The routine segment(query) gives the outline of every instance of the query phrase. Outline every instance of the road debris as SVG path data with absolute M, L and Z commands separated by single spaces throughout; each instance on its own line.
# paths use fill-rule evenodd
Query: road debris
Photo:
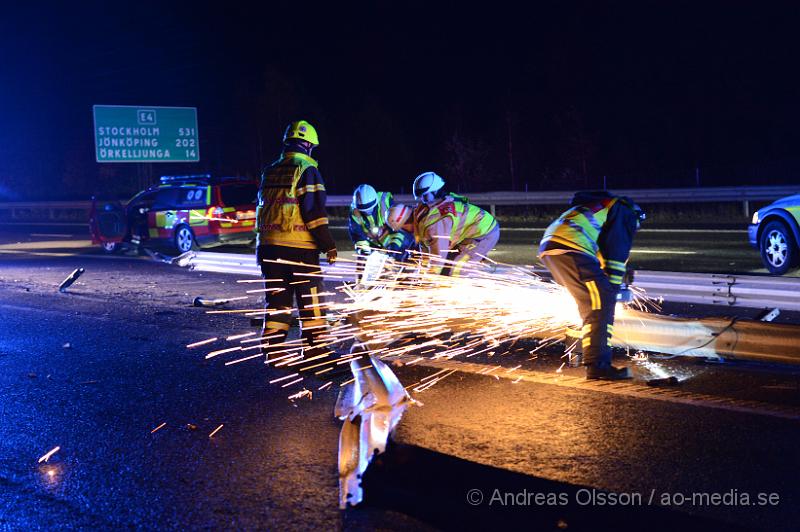
M 349 361 L 354 380 L 341 389 L 334 410 L 334 415 L 344 422 L 341 430 L 339 444 L 339 507 L 344 510 L 348 505 L 357 505 L 364 499 L 361 484 L 362 476 L 373 457 L 385 451 L 389 435 L 394 429 L 408 406 L 416 403 L 411 397 L 396 376 L 386 364 L 371 356 L 365 361 L 357 359 Z
M 151 434 L 155 433 L 156 432 L 165 426 L 168 423 L 164 422 L 162 423 L 153 429 L 151 430 Z
M 651 379 L 647 381 L 647 385 L 650 386 L 655 387 L 674 386 L 680 383 L 680 381 L 677 377 L 673 376 L 668 377 Z
M 59 285 L 58 289 L 60 293 L 65 293 L 67 288 L 69 288 L 85 271 L 85 269 L 81 267 L 76 269 Z
M 161 262 L 167 264 L 173 264 L 178 257 L 171 257 L 156 251 L 153 251 L 147 248 L 143 248 L 144 252 L 152 259 L 158 262 Z
M 198 296 L 193 301 L 193 306 L 198 307 L 214 307 L 223 305 L 233 301 L 248 299 L 248 296 L 243 296 L 239 297 L 229 298 L 209 299 Z
M 302 389 L 302 390 L 292 395 L 288 396 L 288 399 L 291 401 L 297 400 L 306 397 L 310 400 L 314 399 L 313 398 L 313 392 L 305 388 Z
M 209 438 L 212 438 L 224 425 L 225 424 L 221 424 L 209 434 Z
M 774 308 L 770 310 L 765 308 L 755 319 L 765 322 L 771 322 L 779 316 L 781 312 L 779 308 Z
M 52 449 L 38 459 L 38 463 L 44 463 L 48 462 L 51 457 L 57 452 L 60 450 L 60 446 L 56 446 L 56 447 Z
M 70 342 L 68 342 L 62 345 L 63 350 L 64 349 L 68 349 L 72 348 L 72 346 Z

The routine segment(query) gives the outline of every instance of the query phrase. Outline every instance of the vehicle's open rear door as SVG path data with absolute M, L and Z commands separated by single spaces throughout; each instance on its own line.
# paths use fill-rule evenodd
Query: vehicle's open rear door
M 128 232 L 127 219 L 124 208 L 120 202 L 116 201 L 107 202 L 98 201 L 93 197 L 90 213 L 89 225 L 93 244 L 100 244 L 106 247 L 113 248 L 113 244 L 121 243 Z

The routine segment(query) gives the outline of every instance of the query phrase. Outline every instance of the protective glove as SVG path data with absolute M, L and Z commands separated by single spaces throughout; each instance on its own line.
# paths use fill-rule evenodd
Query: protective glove
M 334 248 L 332 249 L 327 251 L 326 254 L 328 263 L 332 265 L 336 262 L 338 255 L 337 250 L 338 249 Z

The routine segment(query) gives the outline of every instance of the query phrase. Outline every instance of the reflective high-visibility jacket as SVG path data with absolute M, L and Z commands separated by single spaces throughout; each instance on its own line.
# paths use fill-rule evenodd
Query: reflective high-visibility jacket
M 335 248 L 335 244 L 328 229 L 328 219 L 325 210 L 326 192 L 317 168 L 317 161 L 304 153 L 294 152 L 284 152 L 277 161 L 264 170 L 259 195 L 259 202 L 256 215 L 257 219 L 258 245 L 274 245 L 305 249 L 318 249 L 325 251 Z
M 638 226 L 638 217 L 633 207 L 634 203 L 630 199 L 613 195 L 604 191 L 596 192 L 578 192 L 572 200 L 571 207 L 548 227 L 540 243 L 539 256 L 575 251 L 589 255 L 598 259 L 613 284 L 620 284 L 626 271 L 626 263 L 629 256 L 634 234 Z
M 419 205 L 414 213 L 414 234 L 416 241 L 425 245 L 430 249 L 430 253 L 445 258 L 449 249 L 455 248 L 464 241 L 470 239 L 479 239 L 497 227 L 497 222 L 491 214 L 481 208 L 469 203 L 460 196 L 448 195 L 431 206 Z
M 388 217 L 388 212 L 392 202 L 392 194 L 388 192 L 377 192 L 377 204 L 371 214 L 367 214 L 359 210 L 353 206 L 351 209 L 349 225 L 349 231 L 351 239 L 356 246 L 362 245 L 376 247 L 382 247 L 381 238 L 385 232 L 386 228 L 386 221 Z
M 372 214 L 368 215 L 352 207 L 349 225 L 349 231 L 351 239 L 357 249 L 370 247 L 402 252 L 406 250 L 414 244 L 413 236 L 404 230 L 392 231 L 387 224 L 389 210 L 393 203 L 392 193 L 387 192 L 378 192 L 378 203 Z

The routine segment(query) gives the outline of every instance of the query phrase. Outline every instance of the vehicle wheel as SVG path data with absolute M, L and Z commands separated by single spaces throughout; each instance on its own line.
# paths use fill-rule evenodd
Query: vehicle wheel
M 174 231 L 174 244 L 178 251 L 182 253 L 188 252 L 196 247 L 193 232 L 187 225 L 178 225 Z
M 762 232 L 759 242 L 759 247 L 763 263 L 772 274 L 783 275 L 797 263 L 798 255 L 798 248 L 791 230 L 784 223 L 777 221 L 771 221 L 765 227 Z
M 110 254 L 116 253 L 119 249 L 120 247 L 118 243 L 112 242 L 102 242 L 101 246 L 104 252 Z

